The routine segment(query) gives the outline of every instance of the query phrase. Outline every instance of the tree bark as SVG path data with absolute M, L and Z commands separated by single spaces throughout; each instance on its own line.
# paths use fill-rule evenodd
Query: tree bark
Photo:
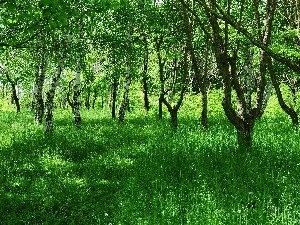
M 220 26 L 218 20 L 219 17 L 215 10 L 216 9 L 224 15 L 230 18 L 231 6 L 231 2 L 228 0 L 227 9 L 227 13 L 223 12 L 222 10 L 215 0 L 209 0 L 209 5 L 205 0 L 200 0 L 212 29 L 213 47 L 219 72 L 223 82 L 223 98 L 222 105 L 226 115 L 230 122 L 235 126 L 237 133 L 238 144 L 240 148 L 245 149 L 251 148 L 252 142 L 253 129 L 256 119 L 260 118 L 264 111 L 264 107 L 263 106 L 266 98 L 265 93 L 266 79 L 265 81 L 266 69 L 266 51 L 261 51 L 260 73 L 259 73 L 256 92 L 256 102 L 254 107 L 252 109 L 251 104 L 247 104 L 240 80 L 237 74 L 237 68 L 238 51 L 241 47 L 239 42 L 236 47 L 232 47 L 232 55 L 229 54 L 228 25 L 233 21 L 225 20 L 225 26 L 223 32 Z M 268 0 L 267 5 L 267 11 L 265 21 L 265 28 L 263 36 L 259 37 L 266 48 L 269 48 L 272 26 L 276 4 L 273 4 L 273 0 Z M 237 96 L 238 107 L 237 111 L 233 108 L 232 97 L 232 89 L 234 89 Z M 234 24 L 238 27 L 242 18 L 243 4 L 240 9 L 240 16 L 239 21 Z
M 144 41 L 144 52 L 143 69 L 143 74 L 142 83 L 143 87 L 144 101 L 144 106 L 146 113 L 147 115 L 150 109 L 150 106 L 148 94 L 148 70 L 149 52 L 148 47 L 147 38 L 145 35 L 143 39 Z
M 31 91 L 32 98 L 31 102 L 30 109 L 32 112 L 35 112 L 35 104 L 36 106 L 35 101 L 35 84 L 32 84 Z
M 93 93 L 92 105 L 92 109 L 95 109 L 95 104 L 98 97 L 98 93 L 95 89 Z M 104 102 L 102 100 L 102 109 L 103 107 Z
M 76 127 L 79 128 L 81 127 L 81 123 L 82 121 L 80 113 L 80 105 L 79 98 L 81 93 L 80 88 L 80 83 L 81 77 L 80 79 L 81 73 L 81 69 L 80 60 L 78 63 L 75 80 L 75 83 L 73 87 L 73 106 L 74 122 Z
M 237 131 L 237 137 L 239 148 L 243 150 L 250 148 L 252 146 L 253 132 L 254 123 L 250 123 L 243 122 L 245 123 L 242 123 L 238 126 L 236 127 Z
M 268 67 L 270 75 L 271 80 L 275 90 L 279 104 L 283 111 L 288 114 L 292 121 L 293 125 L 295 125 L 297 128 L 299 124 L 299 119 L 297 114 L 294 109 L 288 106 L 284 101 L 279 85 L 276 79 L 275 71 L 274 70 L 272 61 L 270 57 L 268 57 L 267 64 L 268 62 Z
M 43 91 L 45 78 L 46 62 L 44 49 L 42 47 L 40 54 L 40 62 L 38 66 L 37 65 L 37 69 L 35 81 L 35 106 L 35 120 L 38 125 L 42 124 L 43 120 L 44 112 L 44 108 Z
M 112 112 L 111 110 L 112 116 L 112 118 L 115 119 L 116 117 L 116 104 L 117 100 L 118 84 L 118 78 L 114 77 L 113 76 L 112 85 L 112 99 L 111 106 Z
M 53 78 L 52 81 L 51 86 L 47 93 L 46 94 L 46 100 L 45 104 L 46 112 L 46 119 L 45 132 L 47 133 L 51 133 L 53 130 L 53 118 L 54 100 L 55 94 L 59 79 L 60 79 L 62 71 L 62 66 L 60 62 L 57 68 L 57 72 Z
M 181 83 L 181 88 L 178 100 L 174 106 L 172 106 L 170 102 L 167 101 L 164 95 L 162 95 L 160 96 L 160 100 L 164 103 L 168 110 L 170 114 L 172 127 L 173 127 L 174 131 L 176 131 L 178 126 L 178 112 L 182 104 L 184 96 L 186 89 L 186 85 L 188 73 L 188 51 L 186 45 L 184 48 L 183 67 L 183 75 Z
M 131 81 L 130 66 L 129 60 L 127 63 L 127 71 L 125 79 L 124 86 L 123 98 L 119 109 L 118 120 L 121 124 L 124 120 L 125 114 L 126 109 L 128 108 L 129 98 L 129 93 Z
M 192 25 L 189 19 L 188 15 L 187 10 L 183 1 L 181 1 L 181 3 L 183 11 L 183 20 L 185 28 L 185 31 L 187 39 L 186 45 L 188 50 L 191 57 L 192 65 L 193 70 L 194 70 L 196 81 L 197 86 L 199 85 L 200 90 L 202 97 L 202 110 L 200 120 L 202 126 L 206 131 L 208 128 L 208 114 L 207 116 L 208 110 L 207 88 L 207 86 L 205 80 L 207 79 L 208 61 L 208 44 L 206 47 L 206 52 L 204 68 L 204 73 L 201 77 L 199 65 L 197 60 L 193 45 L 193 40 Z
M 158 117 L 161 121 L 163 114 L 163 103 L 162 99 L 164 98 L 164 94 L 160 93 L 160 96 L 158 100 Z
M 160 96 L 158 100 L 158 117 L 161 121 L 162 118 L 163 110 L 162 106 L 163 108 L 164 89 L 164 85 L 165 81 L 164 76 L 164 68 L 166 61 L 167 60 L 162 60 L 161 51 L 161 45 L 163 41 L 163 37 L 162 36 L 156 38 L 156 52 L 158 60 L 159 71 L 160 85 Z
M 12 96 L 13 103 L 16 105 L 16 110 L 18 114 L 20 111 L 20 103 L 17 92 L 16 87 L 16 82 L 12 80 L 12 79 L 6 70 L 5 73 L 7 79 L 11 86 Z

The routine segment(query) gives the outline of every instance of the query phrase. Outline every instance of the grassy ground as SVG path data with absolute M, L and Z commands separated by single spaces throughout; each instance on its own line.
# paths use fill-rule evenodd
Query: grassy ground
M 277 103 L 272 103 L 264 116 L 255 126 L 254 146 L 251 152 L 242 152 L 237 149 L 234 129 L 226 120 L 218 103 L 210 103 L 210 128 L 208 132 L 203 132 L 197 121 L 198 110 L 194 100 L 193 104 L 185 103 L 180 113 L 178 133 L 173 133 L 170 127 L 167 113 L 163 121 L 157 121 L 154 112 L 147 116 L 137 110 L 127 115 L 125 123 L 121 125 L 110 119 L 108 112 L 99 110 L 83 111 L 83 125 L 81 130 L 75 130 L 70 112 L 58 110 L 55 113 L 55 133 L 50 137 L 45 137 L 43 128 L 33 124 L 33 116 L 29 111 L 18 115 L 9 111 L 0 111 L 0 224 L 130 224 L 192 224 L 300 224 L 300 133 L 293 128 L 290 121 L 278 109 Z

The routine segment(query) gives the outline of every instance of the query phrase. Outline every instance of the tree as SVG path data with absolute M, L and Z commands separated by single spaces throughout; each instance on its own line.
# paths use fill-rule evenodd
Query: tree
M 273 25 L 274 13 L 276 6 L 276 2 L 271 0 L 267 1 L 265 7 L 266 11 L 265 18 L 266 22 L 264 32 L 261 36 L 260 33 L 260 22 L 256 25 L 259 32 L 257 35 L 259 41 L 264 46 L 260 54 L 260 71 L 257 77 L 257 83 L 256 102 L 254 106 L 247 104 L 238 73 L 239 50 L 241 52 L 241 46 L 245 44 L 245 41 L 235 38 L 231 35 L 231 31 L 229 28 L 229 24 L 235 28 L 236 27 L 240 27 L 244 19 L 243 17 L 245 5 L 243 1 L 236 5 L 230 0 L 226 2 L 226 14 L 216 0 L 211 0 L 207 1 L 203 0 L 198 0 L 199 5 L 202 9 L 206 19 L 211 26 L 207 28 L 201 22 L 200 25 L 201 29 L 209 36 L 212 32 L 211 39 L 213 42 L 213 48 L 219 73 L 223 83 L 223 92 L 224 94 L 222 104 L 223 108 L 228 119 L 235 127 L 237 131 L 237 137 L 240 148 L 247 148 L 251 147 L 252 143 L 253 128 L 256 120 L 263 114 L 266 96 L 265 92 L 266 80 L 266 54 L 266 50 L 270 44 L 271 33 Z M 225 17 L 230 19 L 232 15 L 236 15 L 238 19 L 234 26 L 230 22 L 233 20 L 225 20 L 224 26 L 221 26 L 219 19 Z M 234 109 L 232 99 L 232 89 L 236 92 L 237 98 L 237 110 Z M 222 16 L 216 13 L 216 9 L 220 12 Z M 240 32 L 244 34 L 242 31 L 238 30 Z

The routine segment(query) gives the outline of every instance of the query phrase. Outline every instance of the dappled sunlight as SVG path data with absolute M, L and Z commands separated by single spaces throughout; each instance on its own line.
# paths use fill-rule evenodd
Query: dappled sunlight
M 209 131 L 203 131 L 196 119 L 182 114 L 177 132 L 173 132 L 166 117 L 163 121 L 156 120 L 155 115 L 140 117 L 128 116 L 127 121 L 120 125 L 115 121 L 100 116 L 99 118 L 92 112 L 85 112 L 87 119 L 80 130 L 74 129 L 68 122 L 64 123 L 65 113 L 56 114 L 59 125 L 50 137 L 45 136 L 40 127 L 28 125 L 28 130 L 24 133 L 21 119 L 14 123 L 14 129 L 5 131 L 10 138 L 8 145 L 1 144 L 1 177 L 2 185 L 0 189 L 2 196 L 0 203 L 5 206 L 2 210 L 11 210 L 7 221 L 13 221 L 17 215 L 32 215 L 25 220 L 36 224 L 44 222 L 43 213 L 51 212 L 47 218 L 48 224 L 58 220 L 65 224 L 70 220 L 79 221 L 83 224 L 92 223 L 96 224 L 120 222 L 142 224 L 160 224 L 163 220 L 170 224 L 197 224 L 199 220 L 206 224 L 218 224 L 221 220 L 225 224 L 258 223 L 262 221 L 273 224 L 277 221 L 289 221 L 293 215 L 295 220 L 300 217 L 298 213 L 290 214 L 297 211 L 299 199 L 297 194 L 300 190 L 298 186 L 300 167 L 300 155 L 298 146 L 299 132 L 292 129 L 285 119 L 264 116 L 257 124 L 255 128 L 253 149 L 249 152 L 243 152 L 237 147 L 235 130 L 225 117 L 211 118 Z

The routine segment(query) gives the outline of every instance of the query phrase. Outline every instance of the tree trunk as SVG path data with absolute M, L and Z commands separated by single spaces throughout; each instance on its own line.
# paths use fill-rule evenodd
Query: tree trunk
M 163 103 L 162 98 L 163 100 L 164 96 L 161 92 L 159 99 L 158 100 L 158 117 L 161 121 L 162 118 L 163 112 Z
M 93 94 L 92 105 L 92 109 L 95 109 L 95 103 L 97 99 L 98 95 L 98 92 L 94 90 Z M 102 107 L 103 109 L 103 104 Z
M 148 48 L 147 39 L 145 35 L 144 37 L 144 41 L 145 45 L 143 67 L 143 75 L 142 82 L 143 86 L 144 102 L 144 107 L 147 115 L 150 109 L 150 105 L 148 95 L 148 68 L 149 52 Z
M 61 93 L 62 91 L 61 96 L 61 102 L 60 100 L 61 107 L 62 109 L 66 109 L 67 108 L 67 104 L 66 91 L 65 87 L 63 87 Z
M 169 111 L 171 118 L 171 123 L 174 130 L 176 131 L 178 127 L 178 110 L 175 108 L 173 109 L 170 111 Z
M 208 108 L 207 89 L 207 85 L 205 81 L 207 80 L 208 70 L 208 63 L 209 47 L 207 43 L 206 47 L 206 51 L 204 69 L 204 73 L 201 77 L 200 73 L 200 69 L 199 66 L 194 49 L 193 44 L 193 40 L 192 25 L 189 19 L 188 15 L 187 10 L 183 1 L 181 1 L 181 3 L 183 11 L 183 20 L 185 28 L 185 31 L 187 39 L 186 46 L 189 53 L 191 57 L 192 65 L 195 74 L 194 77 L 195 77 L 194 88 L 196 91 L 196 93 L 201 92 L 202 98 L 202 110 L 200 119 L 202 127 L 206 130 L 208 129 Z
M 269 56 L 267 62 L 271 80 L 275 90 L 278 100 L 279 104 L 283 111 L 289 115 L 292 121 L 293 125 L 298 126 L 299 124 L 299 119 L 297 114 L 295 110 L 287 105 L 284 101 L 279 85 L 276 79 L 275 71 L 274 70 L 272 60 Z
M 158 117 L 161 121 L 162 117 L 163 107 L 162 107 L 164 96 L 164 88 L 165 82 L 164 73 L 164 68 L 166 61 L 167 60 L 163 60 L 161 54 L 161 50 L 160 48 L 163 41 L 163 37 L 162 36 L 158 38 L 156 38 L 156 52 L 158 60 L 159 71 L 160 85 L 160 96 L 158 100 Z
M 20 112 L 20 104 L 16 88 L 16 82 L 12 80 L 9 74 L 7 73 L 9 72 L 5 72 L 6 77 L 11 86 L 12 96 L 12 103 L 16 105 L 17 114 L 18 113 Z
M 35 104 L 36 106 L 35 101 L 35 86 L 36 85 L 32 84 L 31 92 L 32 98 L 31 102 L 30 109 L 32 112 L 35 112 Z
M 118 121 L 120 122 L 124 122 L 125 112 L 128 107 L 129 97 L 129 91 L 131 82 L 130 69 L 130 65 L 128 61 L 127 66 L 127 72 L 124 84 L 124 88 L 123 97 L 120 108 L 119 109 Z
M 53 77 L 50 89 L 48 91 L 46 94 L 46 100 L 45 104 L 46 112 L 46 119 L 45 132 L 47 133 L 51 133 L 53 130 L 53 114 L 54 102 L 55 92 L 61 75 L 62 69 L 62 67 L 61 62 L 58 66 L 56 75 Z
M 78 128 L 80 128 L 81 124 L 80 105 L 80 100 L 79 102 L 80 92 L 80 85 L 81 67 L 80 62 L 78 62 L 77 70 L 76 73 L 75 84 L 73 87 L 73 110 L 75 126 Z
M 112 86 L 112 100 L 111 104 L 112 112 L 112 118 L 115 119 L 116 117 L 116 104 L 117 100 L 118 84 L 118 80 L 115 76 L 113 79 Z
M 202 109 L 201 116 L 200 121 L 201 119 L 201 124 L 204 130 L 207 130 L 208 128 L 208 100 L 207 91 L 202 89 L 201 88 L 202 102 Z
M 11 84 L 12 88 L 12 97 L 16 106 L 17 113 L 21 112 L 20 111 L 20 104 L 18 96 L 17 97 L 16 84 L 14 83 Z
M 40 55 L 41 58 L 39 59 L 41 60 L 39 66 L 37 67 L 37 71 L 35 81 L 35 93 L 34 91 L 35 97 L 35 120 L 38 125 L 42 124 L 43 120 L 44 112 L 43 90 L 45 77 L 46 63 L 45 54 L 43 49 L 42 48 Z
M 248 149 L 252 147 L 252 143 L 253 131 L 254 123 L 250 124 L 243 122 L 243 123 L 236 126 L 237 131 L 237 135 L 238 145 L 241 150 L 243 150 Z
M 291 80 L 288 84 L 289 88 L 290 88 L 293 102 L 294 105 L 298 104 L 297 103 L 297 97 L 296 92 L 297 88 L 296 83 L 297 85 L 297 79 L 295 78 Z

